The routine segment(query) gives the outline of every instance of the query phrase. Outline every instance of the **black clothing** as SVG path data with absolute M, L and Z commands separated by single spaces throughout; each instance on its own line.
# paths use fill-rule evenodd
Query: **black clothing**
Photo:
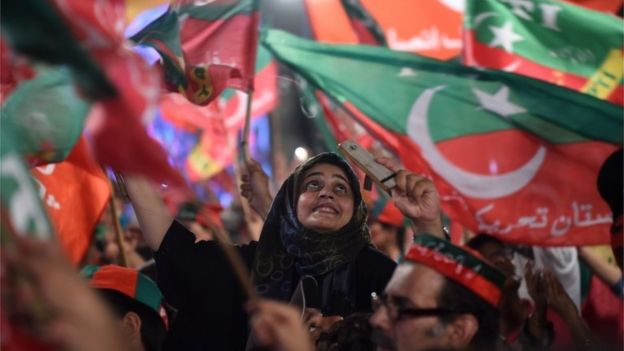
M 171 329 L 165 344 L 165 350 L 244 350 L 248 334 L 248 318 L 243 309 L 244 296 L 226 258 L 216 242 L 201 241 L 194 244 L 195 236 L 179 223 L 173 222 L 155 256 L 158 274 L 158 283 L 168 302 L 178 309 L 178 313 L 171 325 Z M 395 267 L 396 263 L 377 250 L 367 246 L 362 248 L 353 261 L 337 268 L 330 280 L 323 280 L 324 276 L 315 277 L 319 283 L 323 304 L 322 308 L 326 315 L 339 314 L 344 316 L 356 312 L 370 312 L 370 292 L 381 293 L 389 280 Z M 256 253 L 257 242 L 252 242 L 248 245 L 236 246 L 250 271 Z M 347 296 L 342 296 L 342 291 L 348 291 Z M 292 274 L 299 274 L 294 269 Z M 298 281 L 298 276 L 292 279 Z

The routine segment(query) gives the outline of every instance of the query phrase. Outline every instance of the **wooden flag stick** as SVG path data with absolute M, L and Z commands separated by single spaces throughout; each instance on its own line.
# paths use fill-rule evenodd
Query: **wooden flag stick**
M 114 199 L 114 192 L 111 192 L 111 196 L 109 202 L 109 208 L 115 232 L 116 241 L 120 251 L 120 262 L 123 267 L 128 267 L 128 261 L 125 250 L 125 245 L 123 239 L 123 231 L 119 222 L 119 218 Z
M 244 124 L 243 132 L 241 140 L 241 152 L 243 162 L 248 162 L 250 156 L 249 151 L 249 136 L 251 120 L 251 109 L 253 96 L 253 92 L 250 88 L 247 91 L 247 102 L 245 119 Z

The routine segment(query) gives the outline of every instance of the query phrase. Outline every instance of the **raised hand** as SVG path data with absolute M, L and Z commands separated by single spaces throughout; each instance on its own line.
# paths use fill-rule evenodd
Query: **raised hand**
M 253 312 L 253 316 L 251 320 L 251 326 L 260 344 L 269 347 L 274 350 L 285 351 L 311 351 L 314 349 L 310 335 L 300 317 L 300 313 L 294 307 L 276 301 L 264 300 L 255 301 L 248 309 Z
M 393 160 L 385 157 L 375 158 L 375 161 L 385 166 L 396 173 L 395 179 L 397 186 L 392 192 L 392 198 L 396 206 L 404 215 L 412 220 L 415 226 L 414 230 L 416 234 L 424 232 L 437 235 L 443 236 L 440 214 L 440 201 L 438 192 L 432 181 L 425 177 L 400 168 Z
M 249 201 L 250 207 L 264 219 L 265 219 L 270 209 L 272 202 L 272 197 L 270 193 L 268 177 L 261 167 L 259 163 L 252 159 L 246 161 L 242 170 L 240 190 L 241 195 Z

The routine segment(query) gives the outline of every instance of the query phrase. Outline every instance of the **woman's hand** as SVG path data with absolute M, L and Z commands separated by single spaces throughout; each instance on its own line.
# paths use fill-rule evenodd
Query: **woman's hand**
M 272 349 L 282 351 L 310 351 L 314 350 L 313 344 L 307 329 L 301 320 L 299 311 L 291 306 L 276 301 L 264 300 L 254 301 L 254 303 L 249 309 L 254 313 L 251 322 L 252 329 L 259 343 Z
M 415 226 L 414 230 L 416 235 L 425 232 L 443 237 L 442 225 L 440 215 L 440 201 L 438 192 L 432 181 L 425 177 L 400 168 L 391 159 L 384 157 L 376 158 L 376 162 L 388 168 L 396 173 L 395 179 L 397 186 L 392 192 L 392 197 L 396 206 L 404 215 L 412 220 Z
M 246 160 L 246 162 L 242 171 L 240 190 L 241 195 L 249 201 L 250 207 L 264 219 L 265 219 L 271 207 L 272 201 L 273 200 L 269 190 L 269 181 L 268 177 L 261 167 L 259 163 L 252 159 Z

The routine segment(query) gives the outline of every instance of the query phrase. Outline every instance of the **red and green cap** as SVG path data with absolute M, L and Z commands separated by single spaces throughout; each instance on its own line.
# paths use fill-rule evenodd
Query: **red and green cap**
M 425 265 L 452 280 L 464 286 L 495 307 L 497 307 L 501 298 L 502 288 L 505 278 L 504 274 L 490 264 L 477 252 L 466 247 L 459 247 L 445 240 L 429 234 L 421 234 L 416 237 L 405 258 L 407 260 Z
M 106 265 L 102 266 L 94 265 L 88 265 L 82 270 L 81 275 L 89 280 L 90 287 L 97 289 L 107 289 L 116 291 L 137 301 L 147 306 L 156 312 L 163 320 L 166 326 L 168 325 L 165 310 L 163 306 L 163 295 L 155 282 L 145 275 L 136 270 L 116 265 Z

